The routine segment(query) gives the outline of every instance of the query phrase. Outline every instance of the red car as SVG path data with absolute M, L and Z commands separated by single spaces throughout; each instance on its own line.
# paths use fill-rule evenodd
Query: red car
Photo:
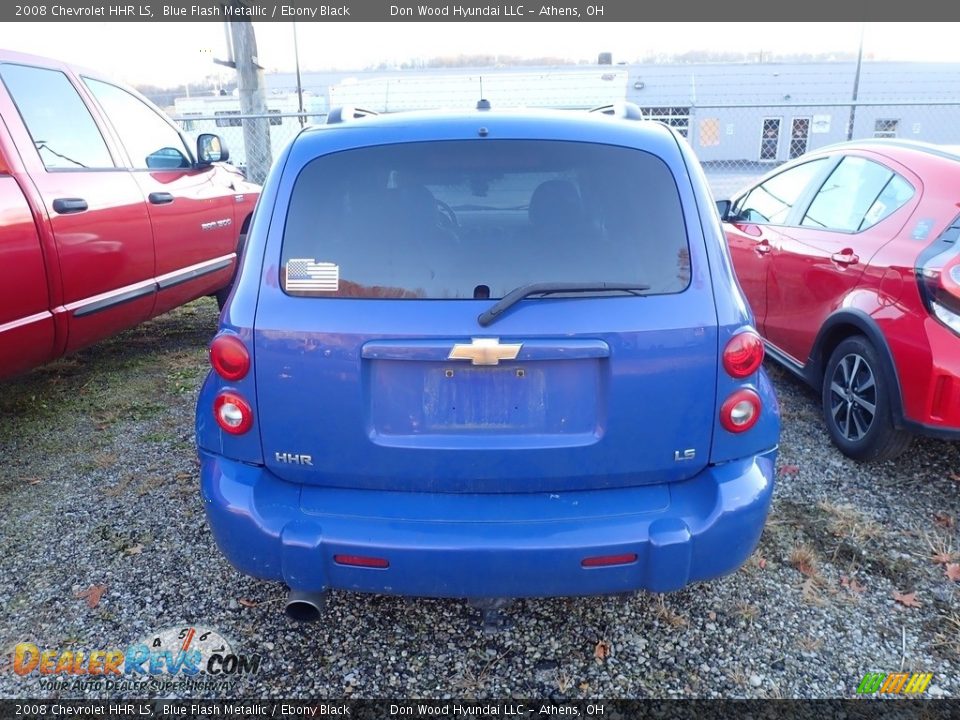
M 237 255 L 260 190 L 225 161 L 227 150 L 215 134 L 200 135 L 194 148 L 166 116 L 135 91 L 92 72 L 47 59 L 0 51 L 0 379 L 90 344 L 205 294 L 224 300 L 235 272 Z
M 960 202 L 960 149 L 894 140 L 867 140 L 831 146 L 781 166 L 731 200 L 717 202 L 740 284 L 752 306 L 770 355 L 821 392 L 825 421 L 835 444 L 848 456 L 862 461 L 894 458 L 907 448 L 914 433 L 948 439 L 960 438 Z

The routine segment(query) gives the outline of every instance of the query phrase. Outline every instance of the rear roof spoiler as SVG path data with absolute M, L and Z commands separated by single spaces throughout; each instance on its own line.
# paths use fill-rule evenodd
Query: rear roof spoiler
M 337 124 L 366 117 L 379 115 L 377 112 L 356 107 L 350 106 L 341 106 L 331 110 L 326 119 L 326 124 Z
M 634 103 L 626 102 L 618 102 L 610 104 L 596 107 L 588 111 L 590 113 L 598 113 L 623 119 L 634 120 L 641 120 L 645 119 L 640 107 Z

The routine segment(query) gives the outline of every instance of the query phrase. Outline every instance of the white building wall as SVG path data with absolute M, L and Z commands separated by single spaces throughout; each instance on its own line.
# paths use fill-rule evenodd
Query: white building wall
M 769 164 L 789 160 L 793 119 L 809 118 L 811 125 L 806 144 L 808 151 L 847 139 L 854 80 L 856 63 L 848 62 L 588 65 L 469 69 L 453 68 L 394 71 L 302 73 L 303 89 L 315 98 L 320 112 L 339 105 L 354 105 L 379 112 L 439 108 L 470 108 L 483 96 L 495 107 L 537 107 L 588 108 L 623 100 L 633 102 L 683 130 L 703 162 Z M 858 96 L 854 138 L 873 137 L 877 120 L 896 120 L 898 137 L 932 142 L 960 144 L 960 105 L 915 104 L 948 101 L 960 103 L 960 63 L 866 62 L 862 66 Z M 296 80 L 292 72 L 266 75 L 272 101 L 295 110 Z M 781 118 L 780 139 L 775 158 L 761 160 L 760 148 L 765 118 Z M 270 128 L 275 151 L 292 133 L 285 119 L 282 129 Z M 240 148 L 240 134 L 232 128 L 218 128 L 234 148 Z M 177 112 L 187 110 L 178 99 Z

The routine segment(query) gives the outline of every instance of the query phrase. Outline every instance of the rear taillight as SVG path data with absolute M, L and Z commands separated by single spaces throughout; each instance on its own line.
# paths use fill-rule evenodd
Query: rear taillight
M 918 272 L 921 294 L 928 311 L 955 333 L 960 334 L 960 256 L 954 252 L 951 258 L 943 258 L 948 253 L 942 253 L 930 259 Z
M 214 401 L 214 413 L 217 423 L 225 432 L 236 435 L 246 433 L 253 426 L 253 410 L 247 401 L 237 393 L 229 391 L 224 391 L 217 395 Z
M 720 415 L 721 425 L 728 431 L 734 433 L 745 432 L 754 426 L 760 418 L 761 408 L 761 401 L 759 395 L 751 389 L 743 388 L 733 392 L 721 406 Z
M 744 331 L 736 334 L 729 340 L 722 354 L 722 360 L 725 371 L 732 377 L 738 379 L 746 378 L 756 372 L 762 363 L 764 356 L 764 348 L 763 343 L 759 335 L 752 331 Z
M 244 343 L 234 335 L 218 335 L 211 344 L 209 354 L 211 364 L 214 370 L 225 380 L 236 381 L 246 376 L 250 368 L 250 355 Z
M 916 272 L 921 297 L 928 312 L 955 333 L 960 334 L 960 246 L 960 216 L 919 256 Z

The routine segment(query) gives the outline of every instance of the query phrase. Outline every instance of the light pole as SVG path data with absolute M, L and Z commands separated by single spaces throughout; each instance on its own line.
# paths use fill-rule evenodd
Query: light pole
M 297 34 L 297 22 L 292 22 L 293 34 L 297 87 L 299 116 L 299 120 L 302 128 L 305 124 L 303 96 L 299 58 Z
M 861 22 L 858 54 L 852 93 L 852 101 L 849 120 L 847 136 L 848 141 L 853 139 L 856 109 L 856 105 L 858 98 L 858 93 L 862 62 L 864 40 L 865 22 Z

